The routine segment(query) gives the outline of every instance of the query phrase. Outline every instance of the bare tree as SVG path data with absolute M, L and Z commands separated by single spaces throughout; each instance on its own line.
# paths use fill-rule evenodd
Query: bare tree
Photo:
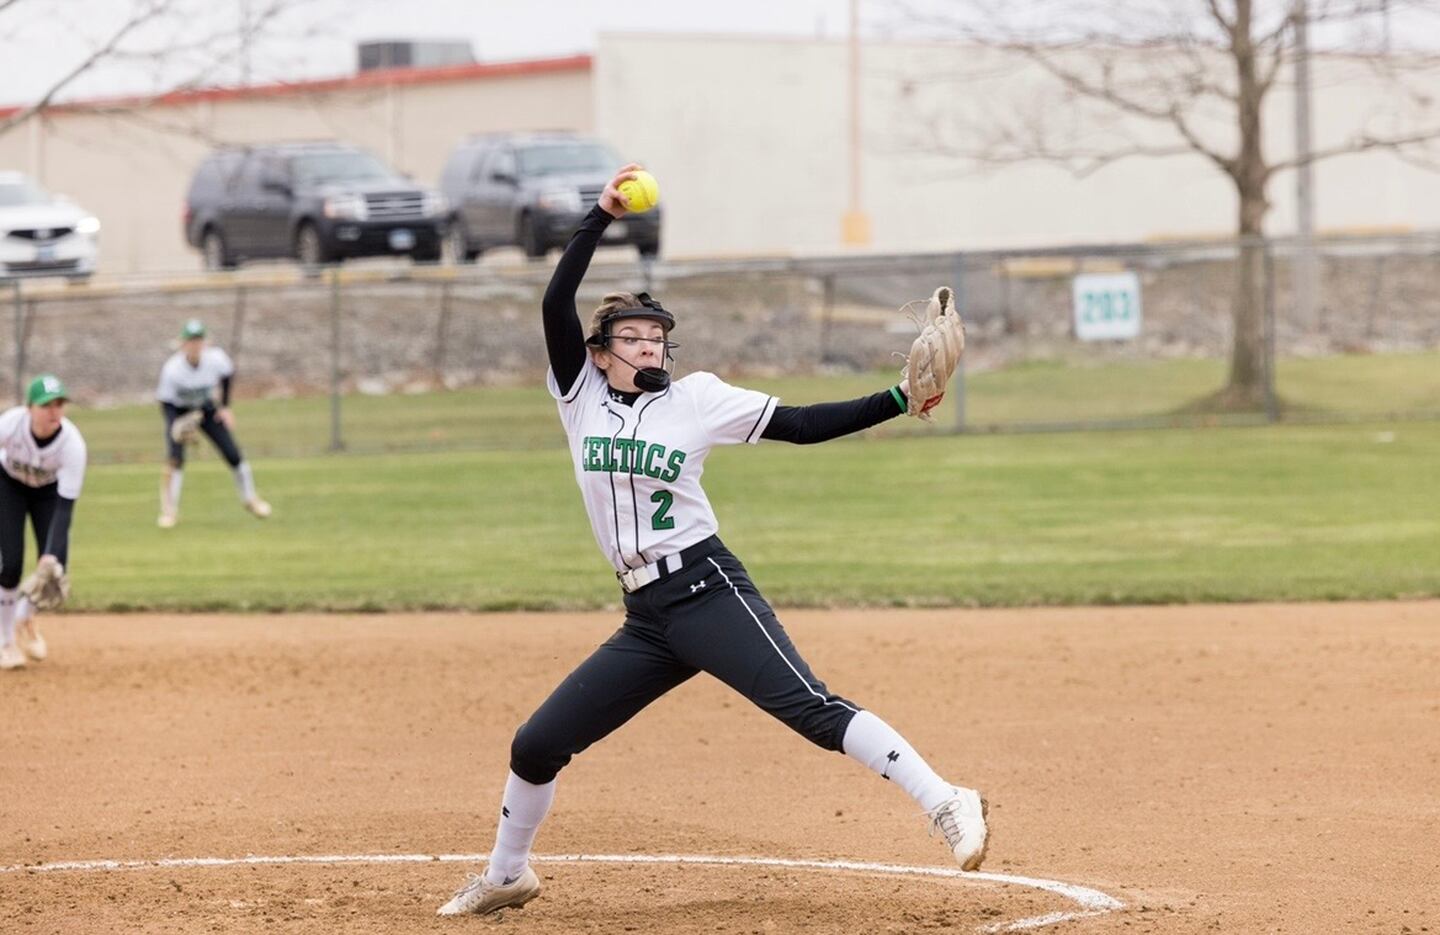
M 1233 312 L 1234 335 L 1227 386 L 1214 402 L 1222 408 L 1259 408 L 1264 402 L 1263 265 L 1265 220 L 1271 206 L 1266 190 L 1278 172 L 1342 155 L 1384 148 L 1419 163 L 1436 161 L 1431 145 L 1440 137 L 1440 121 L 1427 90 L 1407 87 L 1410 79 L 1437 71 L 1435 55 L 1392 47 L 1391 18 L 1410 23 L 1437 13 L 1437 0 L 1308 0 L 1268 0 L 944 0 L 930 3 L 900 2 L 900 20 L 908 30 L 966 40 L 988 67 L 1028 68 L 1046 83 L 1021 104 L 986 110 L 983 119 L 939 119 L 927 126 L 927 151 L 993 164 L 1046 160 L 1083 176 L 1124 159 L 1200 154 L 1233 183 L 1238 203 L 1236 229 L 1241 245 Z M 1271 158 L 1263 150 L 1266 100 L 1294 62 L 1297 17 L 1307 15 L 1311 39 L 1321 30 L 1349 68 L 1394 85 L 1393 107 L 1385 114 L 1372 114 L 1343 142 L 1289 158 Z
M 102 25 L 89 24 L 87 50 L 62 66 L 46 86 L 7 115 L 0 116 L 0 136 L 55 107 L 82 77 L 101 69 L 121 67 L 140 68 L 150 77 L 148 90 L 122 103 L 106 103 L 105 110 L 139 109 L 153 99 L 184 90 L 248 79 L 251 73 L 250 56 L 256 48 L 282 38 L 294 42 L 321 35 L 324 27 L 304 20 L 305 9 L 323 6 L 322 0 L 244 0 L 227 16 L 227 3 L 210 0 L 116 0 L 105 12 L 120 12 Z M 25 13 L 48 17 L 63 15 L 63 9 L 52 0 L 0 0 L 0 62 L 6 59 L 6 47 L 30 41 L 16 24 Z

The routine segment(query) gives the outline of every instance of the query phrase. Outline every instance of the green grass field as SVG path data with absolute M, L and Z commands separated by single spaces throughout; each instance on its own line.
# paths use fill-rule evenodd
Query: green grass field
M 1056 434 L 861 438 L 805 448 L 775 443 L 717 451 L 708 462 L 705 480 L 726 538 L 776 605 L 995 605 L 1383 598 L 1440 594 L 1440 423 L 1398 423 Z M 75 520 L 73 609 L 253 609 L 576 608 L 618 605 L 618 589 L 592 541 L 566 454 L 554 447 L 503 451 L 327 456 L 256 461 L 257 476 L 277 515 L 263 524 L 240 511 L 228 474 L 210 457 L 187 472 L 182 524 L 169 532 L 154 527 L 158 467 L 150 463 L 93 467 Z M 109 431 L 105 413 L 78 413 L 86 433 Z M 558 433 L 552 413 L 527 433 Z
M 951 434 L 954 406 L 943 406 L 936 427 L 900 418 L 859 437 L 806 448 L 773 443 L 713 453 L 705 479 L 727 539 L 774 603 L 785 605 L 1000 605 L 1375 598 L 1440 594 L 1440 422 L 1344 422 L 1368 412 L 1440 412 L 1440 354 L 1282 361 L 1280 391 L 1297 412 L 1336 424 L 1037 434 Z M 227 473 L 208 449 L 199 450 L 187 473 L 182 524 L 169 532 L 155 528 L 161 421 L 152 405 L 72 413 L 90 443 L 93 463 L 77 516 L 72 561 L 77 609 L 254 609 L 574 608 L 618 605 L 618 591 L 586 525 L 553 404 L 542 389 L 526 387 L 401 396 L 352 396 L 342 403 L 348 454 L 328 455 L 330 401 L 323 398 L 240 402 L 238 432 L 277 515 L 263 524 L 240 511 Z M 1177 412 L 1220 385 L 1224 369 L 1217 361 L 1174 360 L 1077 367 L 1035 363 L 971 377 L 966 395 L 972 424 L 1128 418 Z M 797 403 L 856 396 L 884 387 L 894 374 L 738 381 Z
M 1184 359 L 1126 362 L 1090 367 L 1036 362 L 970 376 L 965 392 L 969 425 L 978 428 L 1070 422 L 1181 418 L 1193 423 L 1198 417 L 1174 415 L 1223 384 L 1225 369 L 1221 361 Z M 421 395 L 347 396 L 341 402 L 342 436 L 347 450 L 359 452 L 435 450 L 506 450 L 562 447 L 563 438 L 552 402 L 541 386 L 475 389 Z M 1440 353 L 1283 360 L 1278 366 L 1278 391 L 1291 411 L 1306 419 L 1388 418 L 1407 413 L 1440 414 Z M 326 397 L 243 401 L 237 405 L 238 435 L 252 457 L 320 454 L 329 448 L 331 404 Z M 156 461 L 162 455 L 161 423 L 155 405 L 76 412 L 95 462 Z M 736 380 L 796 404 L 855 397 L 882 389 L 897 379 L 895 372 L 816 377 Z M 938 436 L 955 426 L 954 402 L 946 402 L 933 427 L 910 419 L 892 421 L 872 431 L 875 436 Z

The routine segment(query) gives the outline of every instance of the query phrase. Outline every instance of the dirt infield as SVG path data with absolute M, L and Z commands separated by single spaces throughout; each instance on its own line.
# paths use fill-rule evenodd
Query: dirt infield
M 1440 932 L 1440 602 L 1419 603 L 990 611 L 790 612 L 781 616 L 804 654 L 831 686 L 893 722 L 947 776 L 989 794 L 994 838 L 985 871 L 1081 884 L 1120 899 L 1125 908 L 1038 930 L 1074 932 Z M 0 677 L 5 727 L 0 750 L 0 868 L 68 861 L 264 856 L 469 854 L 488 851 L 512 732 L 555 682 L 617 625 L 616 615 L 70 617 L 48 623 L 53 659 Z M 554 861 L 536 864 L 546 888 L 530 907 L 489 918 L 436 919 L 434 910 L 475 866 L 461 861 L 0 870 L 0 931 L 45 933 L 460 932 L 804 933 L 970 931 L 1077 909 L 1067 898 L 1014 883 L 833 869 Z M 539 855 L 708 855 L 951 866 L 904 795 L 845 758 L 813 748 L 703 675 L 681 687 L 562 773 L 556 805 L 536 844 Z

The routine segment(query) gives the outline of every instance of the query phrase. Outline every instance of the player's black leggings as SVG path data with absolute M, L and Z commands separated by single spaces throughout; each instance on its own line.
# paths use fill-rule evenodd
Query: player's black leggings
M 30 516 L 38 548 L 43 550 L 49 538 L 52 523 L 60 503 L 57 483 L 35 488 L 18 482 L 0 469 L 0 588 L 14 589 L 20 582 L 24 559 L 24 526 L 26 515 Z M 63 565 L 68 556 L 57 556 Z
M 857 706 L 832 693 L 811 672 L 737 558 L 715 539 L 715 550 L 664 579 L 625 596 L 627 616 L 623 626 L 573 671 L 518 731 L 512 743 L 511 769 L 522 779 L 535 784 L 548 783 L 576 755 L 621 726 L 650 703 L 700 671 L 710 673 L 820 747 L 838 751 Z
M 242 453 L 230 432 L 218 419 L 216 410 L 212 405 L 203 408 L 203 418 L 199 427 L 211 440 L 226 462 L 232 469 L 239 465 L 243 459 Z M 164 416 L 164 432 L 169 462 L 172 466 L 178 468 L 183 467 L 185 460 L 185 446 L 174 441 L 171 435 L 171 426 L 178 417 L 192 411 L 191 409 L 181 408 L 169 403 L 161 403 Z

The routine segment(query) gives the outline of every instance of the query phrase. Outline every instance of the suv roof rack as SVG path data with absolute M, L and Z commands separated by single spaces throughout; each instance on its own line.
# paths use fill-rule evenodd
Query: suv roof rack
M 334 149 L 353 149 L 360 148 L 353 144 L 338 140 L 297 140 L 244 143 L 228 143 L 217 146 L 217 150 L 230 151 L 279 150 Z
M 568 129 L 540 129 L 538 130 L 508 131 L 482 131 L 469 134 L 466 139 L 470 141 L 488 140 L 499 138 L 510 138 L 519 140 L 534 139 L 545 139 L 559 137 L 571 137 L 585 139 L 593 139 L 592 134 L 587 132 Z

